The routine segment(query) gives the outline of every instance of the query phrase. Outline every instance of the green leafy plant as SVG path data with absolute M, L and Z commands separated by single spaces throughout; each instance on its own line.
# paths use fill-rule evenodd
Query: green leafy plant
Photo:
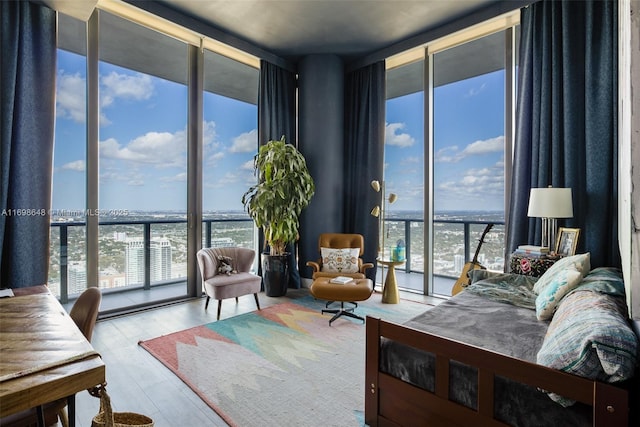
M 285 253 L 286 245 L 298 239 L 299 217 L 303 209 L 307 207 L 315 191 L 314 182 L 307 168 L 305 159 L 299 151 L 292 145 L 286 143 L 284 135 L 280 140 L 273 140 L 260 147 L 254 159 L 254 169 L 258 176 L 258 183 L 250 188 L 242 197 L 242 202 L 247 212 L 255 222 L 256 226 L 263 229 L 266 244 L 270 246 L 270 255 L 281 255 Z

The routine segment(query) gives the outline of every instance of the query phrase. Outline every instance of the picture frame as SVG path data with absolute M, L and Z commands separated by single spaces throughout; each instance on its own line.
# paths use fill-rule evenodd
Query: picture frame
M 563 257 L 575 255 L 578 240 L 579 236 L 580 230 L 579 228 L 570 228 L 560 227 L 558 233 L 555 249 L 556 254 Z

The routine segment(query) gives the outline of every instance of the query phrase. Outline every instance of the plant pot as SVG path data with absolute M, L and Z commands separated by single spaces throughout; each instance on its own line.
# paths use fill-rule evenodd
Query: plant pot
M 262 253 L 262 274 L 266 295 L 272 297 L 277 297 L 286 295 L 289 282 L 289 254 L 279 255 L 271 255 L 267 253 Z

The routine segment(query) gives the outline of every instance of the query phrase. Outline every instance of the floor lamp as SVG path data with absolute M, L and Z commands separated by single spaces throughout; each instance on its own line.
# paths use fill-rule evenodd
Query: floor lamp
M 378 244 L 378 259 L 385 260 L 385 230 L 384 223 L 385 207 L 386 203 L 393 204 L 397 199 L 397 195 L 394 193 L 390 193 L 388 199 L 385 199 L 385 189 L 384 180 L 381 184 L 377 179 L 370 182 L 373 190 L 381 195 L 380 202 L 371 210 L 370 214 L 378 219 L 378 227 L 379 231 Z M 384 265 L 381 266 L 382 277 L 384 280 Z M 385 283 L 383 279 L 381 283 Z
M 554 252 L 555 248 L 557 228 L 557 219 L 562 218 L 573 218 L 572 195 L 571 188 L 555 188 L 550 186 L 546 188 L 531 188 L 528 211 L 528 217 L 542 218 L 542 237 L 541 246 L 549 248 L 549 252 Z

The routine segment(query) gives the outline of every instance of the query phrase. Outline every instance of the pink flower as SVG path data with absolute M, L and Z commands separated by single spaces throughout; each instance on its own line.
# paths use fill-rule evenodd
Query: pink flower
M 520 265 L 521 271 L 524 273 L 529 273 L 527 272 L 531 271 L 531 264 L 529 259 L 524 258 L 520 260 Z

